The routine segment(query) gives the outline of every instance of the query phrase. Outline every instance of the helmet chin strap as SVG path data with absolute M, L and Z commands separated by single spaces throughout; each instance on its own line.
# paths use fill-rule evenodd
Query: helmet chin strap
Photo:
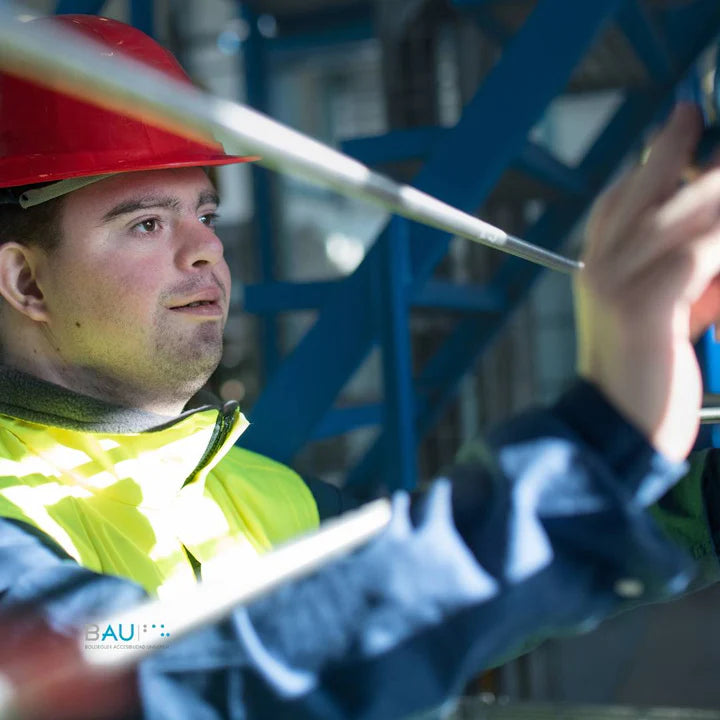
M 87 177 L 80 177 L 61 180 L 38 188 L 27 189 L 18 196 L 18 204 L 23 208 L 27 208 L 35 206 L 66 194 L 101 180 L 111 177 L 117 173 L 106 174 Z

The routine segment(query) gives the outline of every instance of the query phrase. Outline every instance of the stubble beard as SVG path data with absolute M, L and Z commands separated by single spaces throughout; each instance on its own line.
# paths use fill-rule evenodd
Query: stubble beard
M 190 337 L 179 337 L 163 331 L 158 335 L 155 345 L 155 355 L 157 363 L 153 373 L 158 395 L 167 397 L 170 401 L 186 403 L 208 380 L 217 367 L 222 357 L 223 341 L 222 325 L 218 321 L 201 322 Z
M 148 410 L 160 415 L 171 416 L 177 415 L 197 391 L 202 388 L 218 365 L 222 355 L 222 325 L 218 322 L 199 323 L 190 334 L 178 335 L 165 328 L 156 332 L 154 340 L 145 345 L 146 350 L 139 349 L 139 353 L 111 359 L 106 353 L 104 362 L 84 367 L 80 387 L 69 384 L 67 386 L 117 405 Z

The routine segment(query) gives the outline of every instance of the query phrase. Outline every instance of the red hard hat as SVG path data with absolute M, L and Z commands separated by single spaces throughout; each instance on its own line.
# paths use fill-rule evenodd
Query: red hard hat
M 153 126 L 5 73 L 0 73 L 0 187 L 9 187 L 103 174 L 154 169 L 220 165 L 242 162 L 255 158 L 227 155 L 220 144 L 209 137 L 206 143 L 189 140 Z M 146 34 L 124 23 L 92 15 L 63 15 L 32 22 L 62 22 L 94 40 L 185 82 L 191 81 L 173 56 Z

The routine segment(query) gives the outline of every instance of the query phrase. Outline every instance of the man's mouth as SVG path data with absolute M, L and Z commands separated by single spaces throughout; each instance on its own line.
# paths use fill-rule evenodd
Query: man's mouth
M 195 301 L 184 305 L 174 307 L 171 309 L 188 308 L 197 307 L 218 304 L 213 301 Z
M 199 289 L 177 295 L 169 301 L 168 308 L 173 311 L 206 315 L 223 315 L 223 293 L 220 287 L 209 286 Z
M 203 317 L 223 317 L 223 307 L 219 300 L 195 300 L 187 303 L 171 306 L 169 309 L 174 312 Z

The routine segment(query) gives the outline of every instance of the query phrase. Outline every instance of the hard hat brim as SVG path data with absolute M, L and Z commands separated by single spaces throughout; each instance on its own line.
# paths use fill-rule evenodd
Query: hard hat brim
M 245 156 L 227 155 L 223 153 L 209 153 L 194 158 L 190 157 L 164 162 L 153 161 L 132 163 L 119 158 L 116 162 L 97 163 L 89 173 L 87 167 L 78 168 L 76 158 L 72 158 L 72 166 L 64 170 L 62 161 L 59 157 L 49 164 L 46 156 L 35 159 L 6 157 L 0 159 L 0 187 L 16 187 L 38 183 L 46 183 L 78 177 L 92 177 L 97 175 L 192 167 L 218 166 L 256 161 L 260 158 L 256 156 Z M 48 172 L 48 165 L 52 166 L 52 170 Z

